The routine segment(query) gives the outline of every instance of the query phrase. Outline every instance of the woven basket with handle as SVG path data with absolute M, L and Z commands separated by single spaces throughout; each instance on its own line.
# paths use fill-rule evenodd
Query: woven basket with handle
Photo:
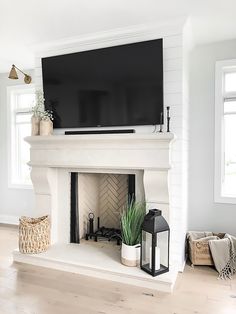
M 188 242 L 189 256 L 192 265 L 198 265 L 213 266 L 214 262 L 212 258 L 210 249 L 209 244 L 209 240 L 218 239 L 225 237 L 225 233 L 200 232 L 190 231 L 187 235 Z M 205 233 L 205 238 L 204 236 Z
M 38 253 L 46 251 L 49 246 L 50 242 L 50 226 L 49 215 L 37 218 L 31 218 L 23 216 L 19 220 L 19 251 L 22 253 Z
M 210 251 L 208 242 L 201 241 L 195 240 L 189 241 L 189 246 L 190 250 L 189 251 L 189 255 L 192 265 L 203 265 L 210 266 L 214 265 L 214 264 Z

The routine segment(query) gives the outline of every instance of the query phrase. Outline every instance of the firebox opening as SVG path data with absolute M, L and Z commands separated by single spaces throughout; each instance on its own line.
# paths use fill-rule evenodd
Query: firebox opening
M 84 238 L 91 241 L 108 240 L 115 240 L 119 245 L 120 241 L 120 214 L 126 204 L 135 198 L 135 174 L 122 174 L 100 173 L 83 173 L 71 172 L 71 190 L 70 199 L 71 209 L 70 222 L 70 243 L 80 243 L 80 239 Z

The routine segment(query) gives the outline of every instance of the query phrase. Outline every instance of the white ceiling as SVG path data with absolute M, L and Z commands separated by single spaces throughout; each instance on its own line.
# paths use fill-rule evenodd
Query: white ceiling
M 201 44 L 210 42 L 236 38 L 236 20 L 235 16 L 236 8 L 236 0 L 121 0 L 0 0 L 0 72 L 7 72 L 13 62 L 20 67 L 27 69 L 34 67 L 34 56 L 32 50 L 32 45 L 37 45 L 41 43 L 53 41 L 63 38 L 77 36 L 84 34 L 102 31 L 139 24 L 150 23 L 158 23 L 158 21 L 181 16 L 191 16 L 195 44 Z

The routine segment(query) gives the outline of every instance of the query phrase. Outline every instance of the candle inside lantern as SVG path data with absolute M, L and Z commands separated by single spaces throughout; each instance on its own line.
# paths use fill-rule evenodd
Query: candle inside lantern
M 160 268 L 160 249 L 157 245 L 155 248 L 155 271 L 159 270 Z M 152 248 L 150 248 L 150 269 L 152 269 Z

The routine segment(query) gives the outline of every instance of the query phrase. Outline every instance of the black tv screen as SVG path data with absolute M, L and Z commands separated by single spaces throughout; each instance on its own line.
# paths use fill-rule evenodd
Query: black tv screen
M 54 111 L 54 128 L 73 128 L 107 126 L 127 126 L 160 124 L 160 116 L 163 111 L 163 58 L 162 39 L 154 40 L 75 53 L 46 58 L 42 58 L 43 83 L 45 102 L 45 108 Z

